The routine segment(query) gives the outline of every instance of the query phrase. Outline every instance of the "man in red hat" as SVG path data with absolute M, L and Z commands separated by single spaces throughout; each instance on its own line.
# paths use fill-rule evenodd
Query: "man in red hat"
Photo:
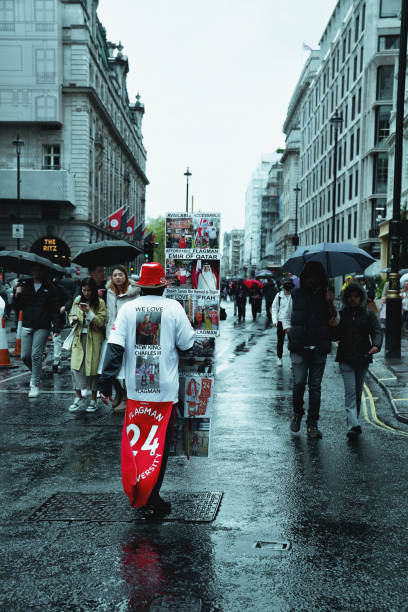
M 165 515 L 171 511 L 171 504 L 163 500 L 159 494 L 166 467 L 178 399 L 179 380 L 178 375 L 179 350 L 184 352 L 193 346 L 195 333 L 182 306 L 178 301 L 162 297 L 167 283 L 164 270 L 160 263 L 142 264 L 140 278 L 137 284 L 141 289 L 141 296 L 122 307 L 110 332 L 103 370 L 98 382 L 102 400 L 107 403 L 112 394 L 112 383 L 118 375 L 123 359 L 127 392 L 127 408 L 122 436 L 122 479 L 124 488 L 132 506 L 152 508 L 156 515 Z M 136 361 L 148 357 L 151 371 L 156 372 L 152 380 L 147 380 L 143 387 L 136 373 Z M 154 343 L 145 342 L 139 328 L 147 321 L 157 330 Z

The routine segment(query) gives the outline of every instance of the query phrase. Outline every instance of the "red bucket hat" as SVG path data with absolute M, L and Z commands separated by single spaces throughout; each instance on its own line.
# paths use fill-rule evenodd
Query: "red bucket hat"
M 169 283 L 168 282 L 165 277 L 165 272 L 162 265 L 157 262 L 148 263 L 142 264 L 141 269 L 139 281 L 135 284 L 143 288 L 157 288 L 165 286 Z

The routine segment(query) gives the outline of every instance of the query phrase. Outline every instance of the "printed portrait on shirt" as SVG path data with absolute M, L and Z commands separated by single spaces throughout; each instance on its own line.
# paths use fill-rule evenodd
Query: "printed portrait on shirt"
M 219 260 L 204 260 L 197 260 L 193 262 L 192 271 L 192 288 L 203 291 L 219 291 L 220 264 Z
M 161 316 L 162 312 L 152 311 L 148 309 L 144 309 L 137 312 L 136 325 L 136 345 L 145 345 L 156 346 L 160 345 Z
M 159 356 L 144 356 L 138 355 L 136 358 L 136 368 L 135 372 L 136 390 L 144 392 L 157 392 L 160 388 L 160 375 Z

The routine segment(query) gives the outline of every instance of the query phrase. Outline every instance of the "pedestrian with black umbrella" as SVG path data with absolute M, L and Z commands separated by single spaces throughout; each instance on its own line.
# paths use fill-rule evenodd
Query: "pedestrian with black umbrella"
M 309 391 L 309 407 L 307 417 L 307 435 L 311 438 L 322 438 L 322 434 L 318 427 L 321 397 L 321 383 L 324 372 L 327 356 L 331 349 L 331 333 L 330 326 L 335 325 L 337 314 L 332 304 L 330 304 L 327 296 L 328 280 L 323 266 L 318 262 L 311 261 L 306 264 L 300 276 L 300 287 L 294 290 L 288 303 L 282 322 L 283 327 L 288 336 L 288 346 L 291 356 L 293 379 L 293 414 L 291 422 L 291 432 L 299 432 L 303 414 L 304 394 L 307 383 Z

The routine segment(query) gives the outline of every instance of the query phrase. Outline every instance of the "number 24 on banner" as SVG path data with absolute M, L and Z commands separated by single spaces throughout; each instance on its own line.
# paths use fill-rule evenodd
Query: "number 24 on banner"
M 159 445 L 159 441 L 157 437 L 155 439 L 154 437 L 158 429 L 158 425 L 153 425 L 143 445 L 140 450 L 145 451 L 150 451 L 151 456 L 155 455 L 157 449 Z M 133 436 L 131 440 L 129 437 L 130 446 L 133 448 L 137 442 L 140 436 L 140 430 L 138 426 L 134 424 L 130 424 L 127 428 L 128 437 L 130 432 L 133 432 Z M 137 456 L 138 451 L 132 450 L 134 456 Z

